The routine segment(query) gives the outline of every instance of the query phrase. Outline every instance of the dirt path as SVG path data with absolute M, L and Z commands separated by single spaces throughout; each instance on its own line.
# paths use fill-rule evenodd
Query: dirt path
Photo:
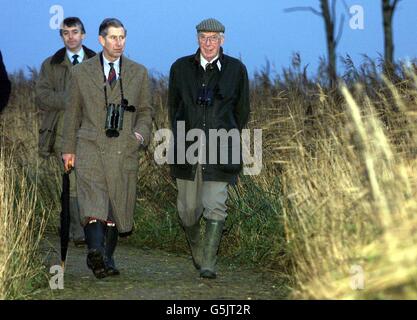
M 148 250 L 140 249 L 119 241 L 115 256 L 116 263 L 122 275 L 116 277 L 110 277 L 99 280 L 95 278 L 86 265 L 86 248 L 76 248 L 71 244 L 69 250 L 63 290 L 46 288 L 38 290 L 31 298 L 36 299 L 135 299 L 139 300 L 156 299 L 160 300 L 171 299 L 272 299 L 285 299 L 285 290 L 278 285 L 276 281 L 271 281 L 271 274 L 257 272 L 250 269 L 239 269 L 235 266 L 227 265 L 220 261 L 218 270 L 218 277 L 214 280 L 201 279 L 192 264 L 191 257 L 178 255 L 158 250 Z M 59 262 L 59 238 L 55 236 L 48 236 L 48 240 L 44 242 L 45 263 L 48 268 Z

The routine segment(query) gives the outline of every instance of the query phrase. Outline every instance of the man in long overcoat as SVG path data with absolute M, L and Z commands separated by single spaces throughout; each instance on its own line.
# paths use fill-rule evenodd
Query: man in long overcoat
M 116 247 L 118 234 L 131 234 L 133 227 L 133 217 L 136 199 L 136 186 L 138 171 L 139 149 L 149 143 L 152 123 L 152 114 L 147 71 L 145 67 L 123 56 L 126 38 L 126 30 L 121 22 L 114 18 L 107 18 L 101 24 L 99 30 L 99 40 L 104 50 L 95 57 L 72 69 L 68 99 L 64 119 L 64 132 L 63 155 L 64 165 L 67 170 L 74 166 L 77 177 L 77 193 L 79 201 L 80 213 L 84 227 L 88 249 L 87 264 L 97 278 L 120 274 L 115 265 L 113 255 Z M 124 124 L 119 124 L 122 118 Z
M 60 30 L 60 34 L 64 47 L 60 49 L 42 63 L 39 77 L 36 83 L 35 92 L 35 101 L 42 113 L 42 121 L 39 133 L 39 153 L 42 157 L 46 158 L 52 155 L 58 159 L 60 165 L 62 164 L 61 153 L 62 144 L 63 116 L 65 108 L 65 97 L 67 93 L 70 71 L 74 65 L 81 63 L 94 56 L 95 52 L 88 48 L 82 45 L 86 32 L 82 21 L 77 17 L 68 17 L 63 20 Z M 80 246 L 85 245 L 85 238 L 83 229 L 81 225 L 76 192 L 76 180 L 74 172 L 69 174 L 70 184 L 70 204 L 69 208 L 70 216 L 70 237 L 76 246 Z

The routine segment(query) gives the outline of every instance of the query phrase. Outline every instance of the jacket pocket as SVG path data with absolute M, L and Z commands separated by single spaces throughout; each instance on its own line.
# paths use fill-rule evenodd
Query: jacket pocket
M 126 154 L 129 155 L 136 154 L 141 146 L 141 144 L 137 138 L 136 137 L 134 133 L 129 133 L 125 139 L 128 140 L 125 142 L 126 150 Z
M 55 143 L 56 137 L 56 127 L 58 119 L 58 112 L 50 112 L 46 114 L 46 115 L 39 130 L 38 147 L 38 151 L 40 156 L 44 158 L 48 158 L 54 152 L 53 148 Z
M 139 141 L 136 137 L 134 133 L 129 133 L 127 137 L 125 153 L 126 157 L 123 161 L 123 166 L 124 170 L 131 171 L 135 171 L 135 173 L 138 169 L 139 157 L 139 149 L 141 145 Z
M 237 174 L 241 171 L 242 167 L 242 156 L 241 145 L 240 140 L 237 142 L 221 143 L 219 144 L 220 146 L 218 150 L 218 166 L 219 170 L 225 173 L 232 174 Z

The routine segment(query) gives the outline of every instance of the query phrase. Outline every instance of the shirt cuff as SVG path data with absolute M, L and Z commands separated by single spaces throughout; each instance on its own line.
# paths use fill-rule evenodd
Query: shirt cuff
M 143 136 L 140 134 L 136 132 L 134 132 L 134 133 L 136 137 L 140 143 L 141 144 L 143 144 L 144 140 Z

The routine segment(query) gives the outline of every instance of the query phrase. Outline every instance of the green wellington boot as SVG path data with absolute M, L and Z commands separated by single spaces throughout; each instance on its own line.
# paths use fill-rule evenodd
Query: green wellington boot
M 206 220 L 206 226 L 204 242 L 203 259 L 200 272 L 200 277 L 212 279 L 216 278 L 215 268 L 217 260 L 217 254 L 223 230 L 224 221 Z
M 201 266 L 202 253 L 201 242 L 200 221 L 197 222 L 197 223 L 191 226 L 185 227 L 184 225 L 184 228 L 187 240 L 189 244 L 193 260 L 194 267 L 198 270 L 200 270 Z

